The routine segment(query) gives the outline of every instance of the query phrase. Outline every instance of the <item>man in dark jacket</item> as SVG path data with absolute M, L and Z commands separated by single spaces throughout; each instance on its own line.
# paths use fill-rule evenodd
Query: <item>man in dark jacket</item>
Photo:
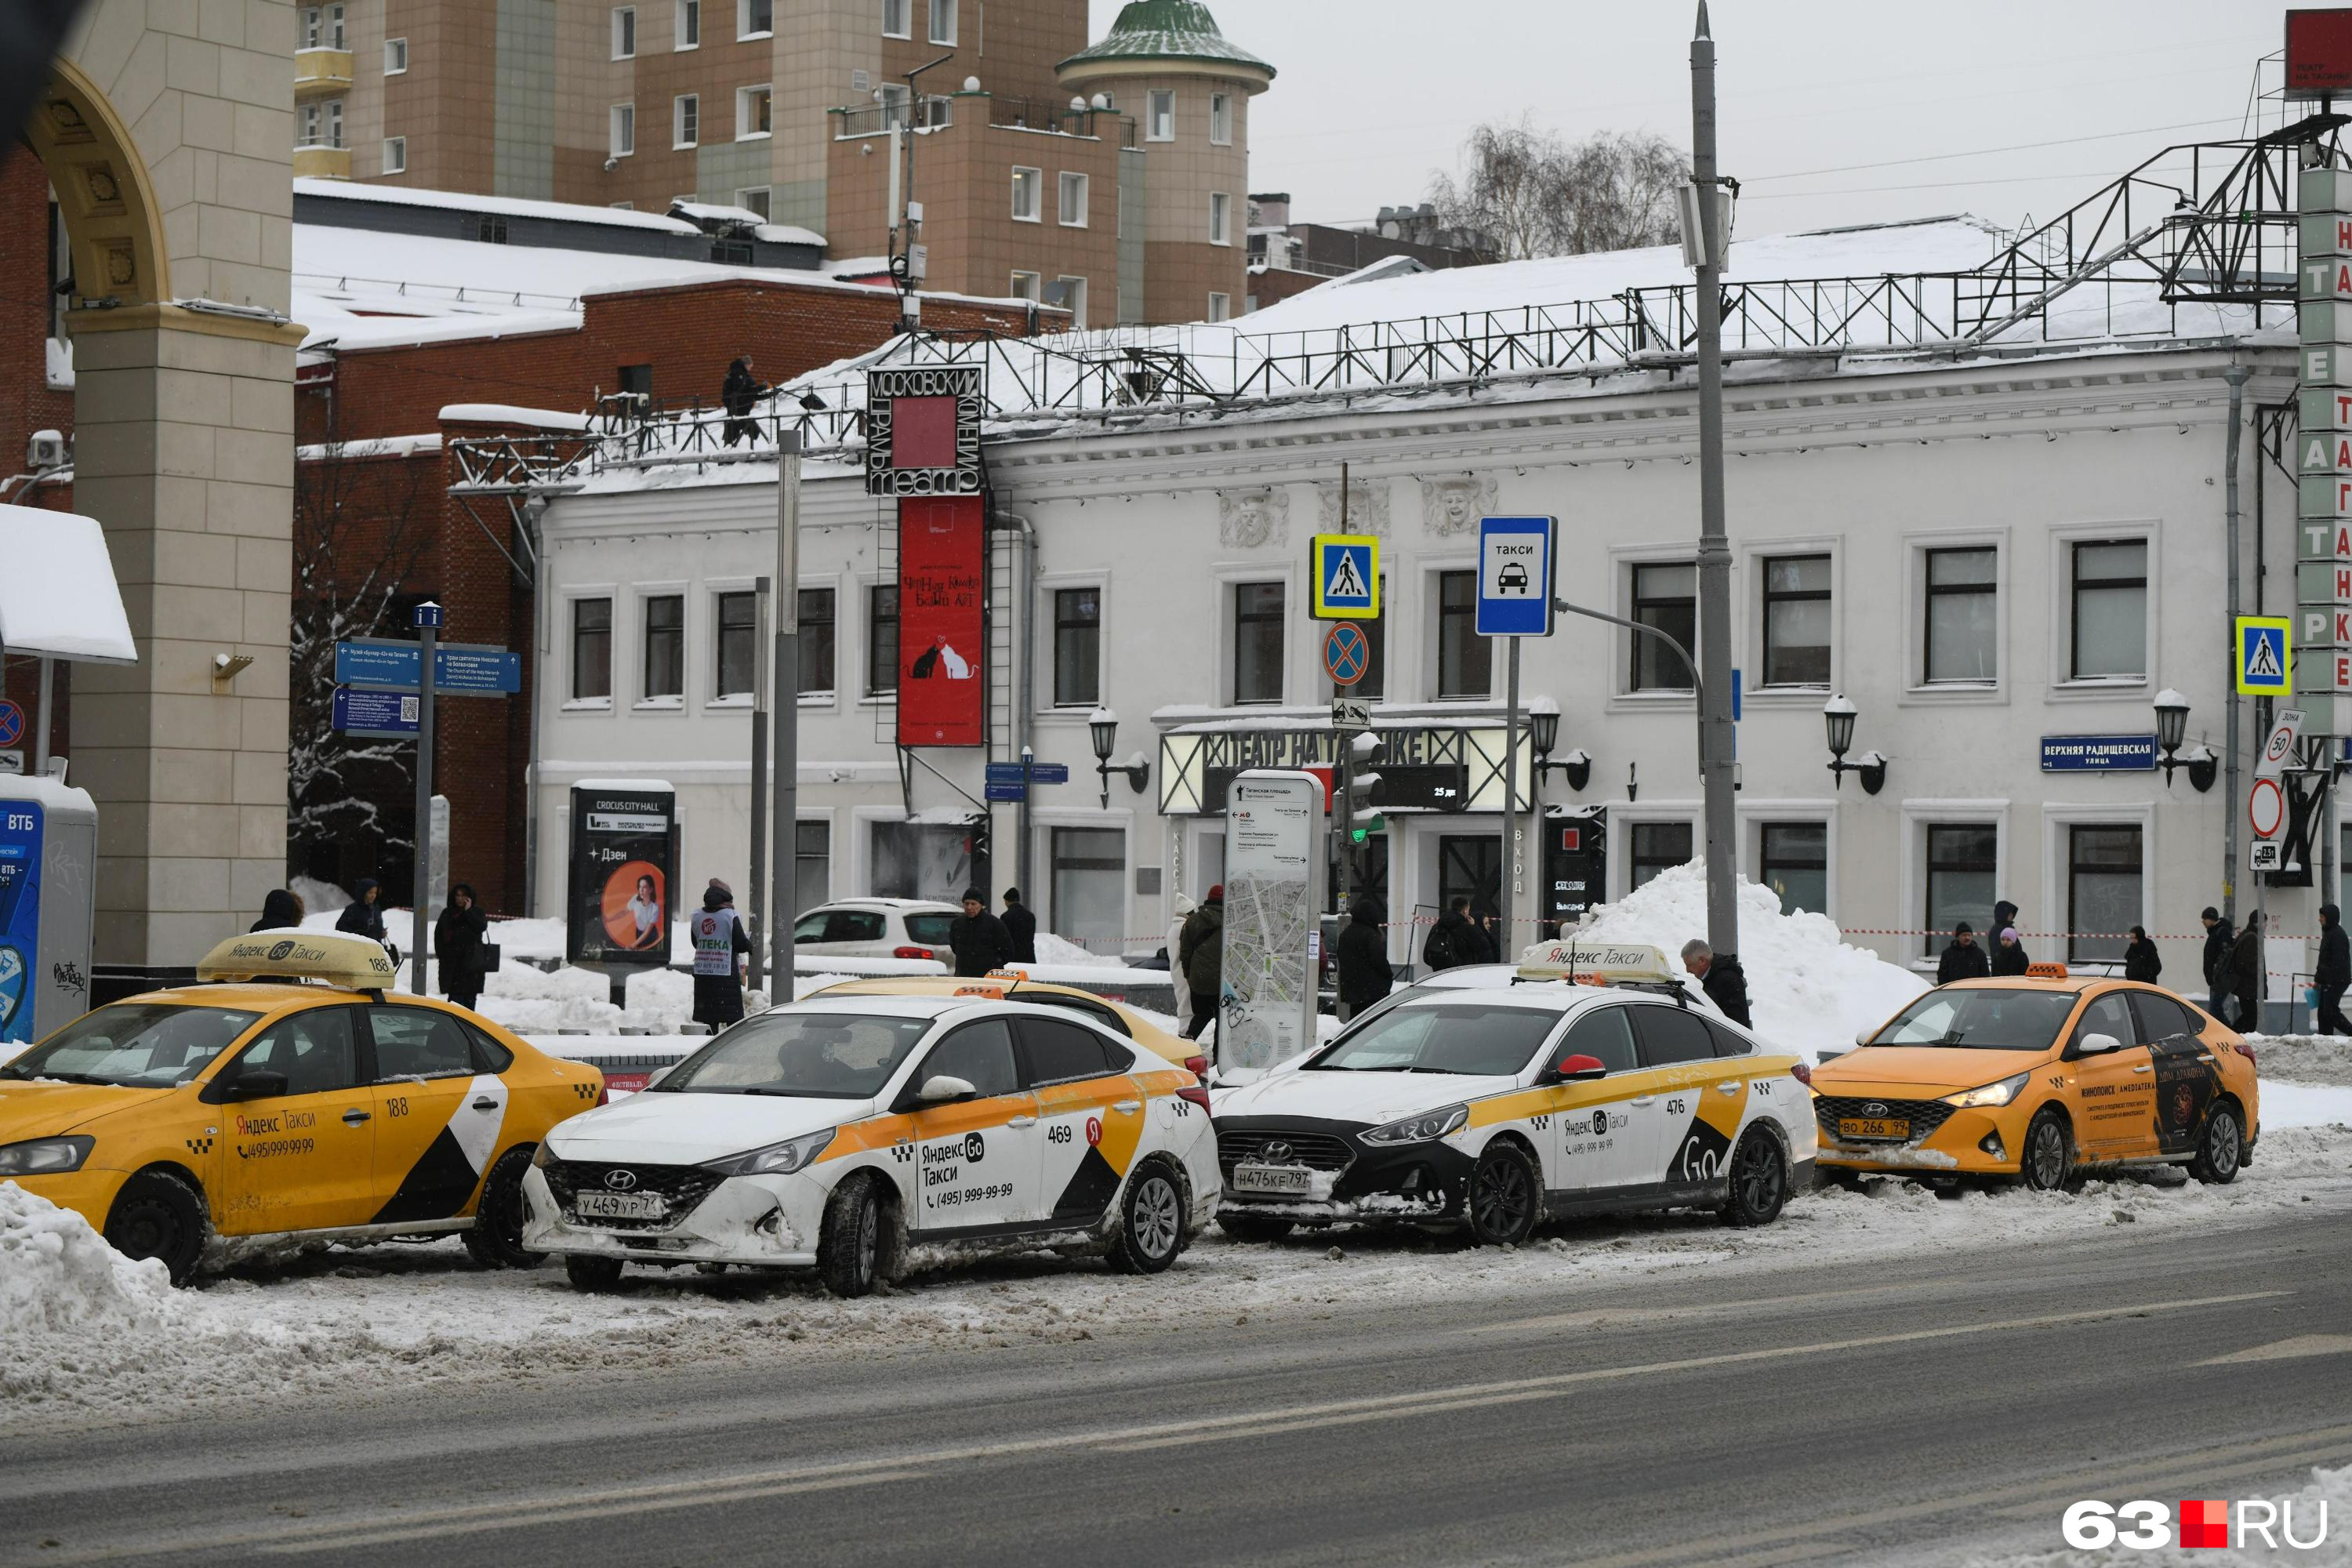
M 261 916 L 249 930 L 255 931 L 299 927 L 304 919 L 304 910 L 300 899 L 288 889 L 272 889 L 266 895 Z
M 1351 1017 L 1390 994 L 1394 973 L 1386 955 L 1383 924 L 1385 906 L 1375 895 L 1359 894 L 1350 906 L 1350 918 L 1336 937 L 1337 987 L 1342 1020 Z
M 469 1009 L 475 1007 L 482 989 L 488 919 L 477 901 L 476 892 L 469 883 L 457 882 L 451 888 L 450 901 L 436 920 L 434 936 L 434 952 L 442 990 L 452 1003 Z
M 2234 932 L 2215 907 L 2206 906 L 2200 918 L 2207 933 L 2202 954 L 2202 975 L 2208 990 L 2207 1012 L 2226 1024 L 2230 1020 L 2227 1009 L 2231 988 L 2228 974 Z
M 2317 1030 L 2323 1034 L 2352 1034 L 2352 1024 L 2347 1024 L 2339 1004 L 2348 986 L 2352 986 L 2352 937 L 2348 937 L 2342 924 L 2338 907 L 2331 903 L 2321 906 L 2319 913 L 2323 930 L 2314 977 L 2318 1001 Z
M 724 443 L 731 447 L 743 439 L 757 440 L 757 426 L 751 416 L 759 397 L 771 389 L 752 377 L 749 357 L 739 357 L 731 362 L 722 384 L 721 400 L 728 416 L 724 428 Z
M 2266 963 L 2263 947 L 2264 918 L 2260 910 L 2251 910 L 2231 950 L 2228 977 L 2238 1012 L 2233 1026 L 2242 1033 L 2258 1032 L 2262 1026 L 2262 1004 L 2266 987 Z
M 1035 916 L 1023 904 L 1017 889 L 1008 888 L 1002 896 L 1005 907 L 1001 921 L 1011 940 L 1013 961 L 1037 963 L 1034 942 L 1037 922 Z
M 1937 984 L 1942 985 L 1960 980 L 1988 977 L 1990 973 L 1989 957 L 1984 949 L 1974 942 L 1973 927 L 1968 921 L 1959 921 L 1953 928 L 1952 940 L 1939 958 Z
M 341 913 L 335 928 L 339 931 L 362 935 L 382 944 L 387 942 L 386 927 L 378 906 L 380 888 L 376 879 L 362 878 L 356 883 L 353 900 Z
M 2153 984 L 2158 982 L 2163 965 L 2155 944 L 2147 935 L 2143 926 L 2135 924 L 2130 929 L 2130 937 L 2124 953 L 2124 975 L 2126 980 Z
M 1191 995 L 1192 1014 L 1182 1037 L 1193 1040 L 1220 1012 L 1222 987 L 1222 931 L 1223 921 L 1223 887 L 1222 883 L 1212 886 L 1200 907 L 1187 918 L 1180 940 L 1176 968 L 1183 975 Z
M 1494 962 L 1494 950 L 1486 934 L 1468 916 L 1470 899 L 1458 893 L 1449 900 L 1447 907 L 1424 939 L 1422 957 L 1431 973 L 1459 966 Z
M 1699 980 L 1704 992 L 1725 1016 L 1745 1027 L 1752 1026 L 1744 973 L 1735 953 L 1714 953 L 1706 941 L 1695 939 L 1685 944 L 1681 954 L 1687 971 Z
M 978 888 L 967 888 L 962 899 L 962 915 L 950 923 L 948 941 L 955 958 L 954 974 L 963 977 L 978 977 L 1006 965 L 1014 958 L 1013 941 L 1004 923 L 987 909 L 984 891 Z
M 2023 944 L 2021 932 L 2017 931 L 2019 907 L 2012 902 L 2005 900 L 1995 902 L 1991 928 L 1995 932 L 2009 931 L 2014 936 L 2015 955 L 2010 962 L 2016 965 L 2013 971 L 2002 968 L 2000 953 L 1993 954 L 1993 971 L 1996 974 L 2011 973 L 2021 974 L 2032 961 Z

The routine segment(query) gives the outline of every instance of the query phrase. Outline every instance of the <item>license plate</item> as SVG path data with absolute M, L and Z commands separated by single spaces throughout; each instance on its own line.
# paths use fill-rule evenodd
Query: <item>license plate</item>
M 581 1192 L 574 1198 L 575 1213 L 583 1218 L 604 1218 L 646 1220 L 659 1220 L 667 1215 L 666 1199 L 658 1194 L 620 1194 L 605 1192 Z
M 1905 1141 L 1910 1135 L 1908 1120 L 1864 1119 L 1841 1119 L 1838 1123 L 1839 1136 L 1843 1139 L 1883 1141 Z
M 1232 1184 L 1237 1191 L 1281 1194 L 1305 1194 L 1311 1191 L 1313 1173 L 1306 1167 L 1240 1164 L 1235 1167 Z

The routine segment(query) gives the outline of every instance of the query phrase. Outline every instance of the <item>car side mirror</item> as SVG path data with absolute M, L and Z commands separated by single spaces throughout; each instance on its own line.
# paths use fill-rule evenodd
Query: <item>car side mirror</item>
M 2093 1033 L 2084 1037 L 2077 1042 L 2076 1052 L 2077 1056 L 2084 1056 L 2112 1053 L 2121 1048 L 2122 1043 L 2116 1036 L 2101 1033 Z
M 1855 1035 L 1853 1044 L 1858 1048 L 1871 1045 L 1878 1030 L 1865 1028 Z
M 1552 1080 L 1561 1082 L 1587 1081 L 1606 1078 L 1609 1069 L 1598 1058 L 1580 1053 L 1568 1056 L 1558 1062 L 1552 1071 Z
M 958 1102 L 976 1098 L 977 1087 L 968 1080 L 948 1075 L 938 1075 L 928 1079 L 919 1087 L 916 1098 L 919 1104 L 936 1105 Z
M 249 1068 L 245 1070 L 228 1087 L 226 1099 L 232 1101 L 249 1100 L 282 1097 L 288 1094 L 290 1081 L 286 1074 L 266 1069 Z

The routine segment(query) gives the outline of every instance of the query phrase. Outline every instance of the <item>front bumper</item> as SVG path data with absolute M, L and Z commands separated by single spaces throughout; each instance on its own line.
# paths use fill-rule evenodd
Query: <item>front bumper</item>
M 60 1208 L 74 1210 L 102 1234 L 114 1202 L 130 1173 L 122 1171 L 86 1166 L 81 1170 L 70 1173 L 0 1177 L 0 1181 L 11 1182 L 26 1193 L 42 1197 Z
M 1221 1120 L 1219 1213 L 1327 1223 L 1347 1220 L 1449 1220 L 1459 1216 L 1475 1157 L 1452 1138 L 1399 1145 L 1369 1145 L 1360 1139 L 1366 1125 L 1318 1121 L 1251 1119 Z M 1336 1168 L 1308 1168 L 1308 1190 L 1296 1194 L 1237 1191 L 1231 1179 L 1234 1165 L 1256 1160 L 1231 1156 L 1243 1148 L 1253 1153 L 1269 1139 L 1304 1144 L 1312 1140 L 1324 1149 L 1344 1144 L 1347 1158 Z
M 1929 1100 L 1907 1103 L 1936 1106 L 1942 1114 L 1939 1125 L 1900 1142 L 1841 1139 L 1835 1130 L 1836 1117 L 1816 1116 L 1819 1167 L 1875 1173 L 2012 1175 L 2019 1173 L 2024 1131 L 2031 1119 L 2030 1107 L 2015 1103 L 2003 1108 L 1952 1109 Z
M 690 1208 L 662 1224 L 607 1222 L 569 1215 L 561 1206 L 541 1169 L 533 1167 L 522 1182 L 527 1209 L 522 1242 L 527 1249 L 565 1255 L 605 1257 L 655 1264 L 723 1263 L 772 1268 L 814 1268 L 816 1243 L 830 1187 L 804 1173 L 726 1178 Z

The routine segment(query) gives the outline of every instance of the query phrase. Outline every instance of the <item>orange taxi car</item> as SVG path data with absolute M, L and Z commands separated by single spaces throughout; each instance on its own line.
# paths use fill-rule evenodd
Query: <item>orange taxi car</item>
M 2035 1190 L 2057 1189 L 2076 1182 L 2086 1168 L 2164 1163 L 2185 1165 L 2200 1182 L 2228 1184 L 2252 1158 L 2260 1123 L 2254 1054 L 2232 1030 L 2157 986 L 2103 979 L 2031 976 L 1963 981 L 1929 990 L 1844 1055 L 1815 1068 L 1811 1082 L 1823 1173 L 2013 1176 Z

